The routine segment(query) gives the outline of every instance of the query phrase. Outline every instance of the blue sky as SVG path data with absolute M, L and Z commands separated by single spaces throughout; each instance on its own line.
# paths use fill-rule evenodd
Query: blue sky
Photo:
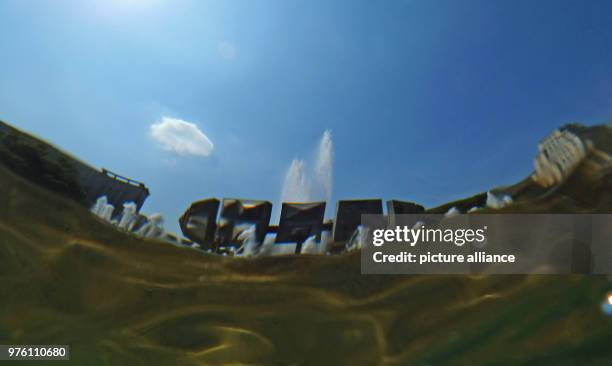
M 431 206 L 522 179 L 530 173 L 537 142 L 559 125 L 573 120 L 591 124 L 612 121 L 612 2 L 608 1 L 279 1 L 176 1 L 146 0 L 38 1 L 0 0 L 0 118 L 50 141 L 87 162 L 146 182 L 153 193 L 143 210 L 163 213 L 171 227 L 190 202 L 207 197 L 239 197 L 278 200 L 285 172 L 295 156 L 308 160 L 324 130 L 331 129 L 335 150 L 333 199 L 372 197 L 412 200 Z M 184 155 L 163 149 L 151 134 L 151 126 L 166 116 L 194 123 L 214 146 L 210 154 Z

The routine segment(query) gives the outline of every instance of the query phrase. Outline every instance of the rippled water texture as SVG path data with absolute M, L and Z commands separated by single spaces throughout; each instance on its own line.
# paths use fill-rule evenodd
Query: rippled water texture
M 266 258 L 255 260 L 215 257 L 195 251 L 126 236 L 94 218 L 86 209 L 17 178 L 0 168 L 0 344 L 71 344 L 72 364 L 79 365 L 469 365 L 480 364 L 511 365 L 606 365 L 612 363 L 612 319 L 602 311 L 602 301 L 612 285 L 605 277 L 559 276 L 360 276 L 359 253 L 335 257 Z

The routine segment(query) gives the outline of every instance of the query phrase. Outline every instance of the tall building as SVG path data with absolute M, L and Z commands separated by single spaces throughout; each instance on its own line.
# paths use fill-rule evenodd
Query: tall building
M 555 130 L 553 133 L 541 141 L 539 145 L 539 151 L 534 161 L 535 171 L 531 178 L 541 186 L 547 188 L 551 187 L 561 182 L 573 172 L 587 156 L 593 148 L 591 141 L 585 141 L 575 134 L 567 130 Z

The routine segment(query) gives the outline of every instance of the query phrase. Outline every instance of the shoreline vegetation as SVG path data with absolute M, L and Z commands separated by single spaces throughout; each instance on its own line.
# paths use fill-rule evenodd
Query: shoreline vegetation
M 0 162 L 17 174 L 41 186 L 84 204 L 85 200 L 84 192 L 79 182 L 77 171 L 72 158 L 67 154 L 59 153 L 46 143 L 7 125 L 0 129 Z

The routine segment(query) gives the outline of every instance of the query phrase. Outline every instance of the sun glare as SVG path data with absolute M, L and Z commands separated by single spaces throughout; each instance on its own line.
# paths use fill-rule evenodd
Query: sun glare
M 159 7 L 161 0 L 97 0 L 95 3 L 95 13 L 99 16 L 106 18 L 115 18 L 129 16 L 131 17 L 136 16 L 140 16 L 152 13 Z

